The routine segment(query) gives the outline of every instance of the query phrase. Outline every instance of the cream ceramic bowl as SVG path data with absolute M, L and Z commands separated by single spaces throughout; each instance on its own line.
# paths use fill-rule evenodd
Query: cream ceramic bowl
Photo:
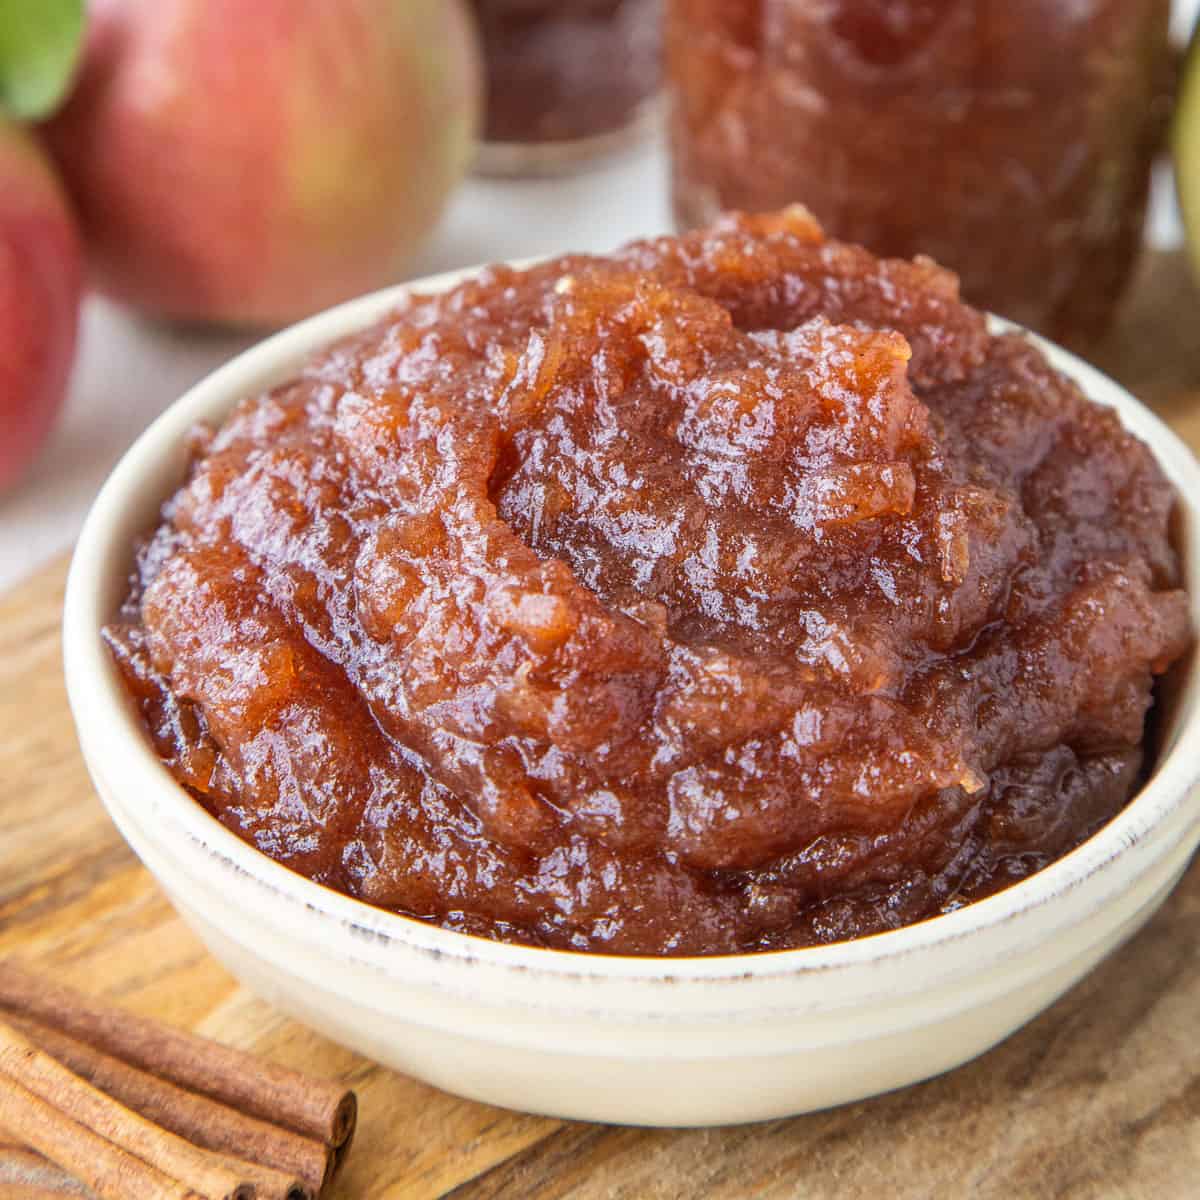
M 378 1061 L 462 1095 L 504 1106 L 565 1117 L 653 1125 L 702 1125 L 763 1119 L 836 1105 L 933 1076 L 986 1051 L 1050 1004 L 1149 919 L 1183 872 L 1200 836 L 1200 704 L 1194 672 L 1173 706 L 1157 771 L 1135 800 L 1095 837 L 1045 871 L 991 898 L 913 927 L 828 947 L 740 956 L 663 960 L 585 955 L 492 943 L 369 907 L 292 873 L 233 836 L 177 786 L 144 737 L 99 636 L 125 592 L 134 539 L 154 525 L 160 501 L 182 480 L 185 432 L 197 420 L 219 421 L 235 401 L 290 376 L 313 350 L 384 315 L 403 292 L 393 289 L 344 305 L 283 332 L 245 353 L 193 388 L 148 429 L 114 470 L 89 515 L 71 566 L 64 621 L 66 677 L 80 741 L 96 787 L 125 838 L 213 953 L 244 983 L 308 1025 Z M 1151 446 L 1182 497 L 1188 585 L 1200 628 L 1200 467 L 1181 442 L 1130 395 L 1082 362 L 1048 345 L 1050 358 Z M 451 274 L 413 285 L 426 292 L 449 287 L 463 276 Z

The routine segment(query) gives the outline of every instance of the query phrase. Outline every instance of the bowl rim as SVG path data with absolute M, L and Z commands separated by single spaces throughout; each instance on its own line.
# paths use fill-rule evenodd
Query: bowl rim
M 126 451 L 101 488 L 85 520 L 70 564 L 63 615 L 63 648 L 68 697 L 82 743 L 121 757 L 122 791 L 156 798 L 192 841 L 298 910 L 329 917 L 377 946 L 415 951 L 441 962 L 483 963 L 528 977 L 651 984 L 698 980 L 710 983 L 821 974 L 837 969 L 870 966 L 928 952 L 1035 913 L 1116 864 L 1120 856 L 1178 813 L 1200 780 L 1200 756 L 1187 756 L 1187 745 L 1200 734 L 1200 671 L 1191 670 L 1177 700 L 1172 741 L 1151 776 L 1117 816 L 1077 848 L 1027 879 L 957 910 L 897 929 L 828 945 L 727 955 L 651 957 L 553 949 L 502 942 L 451 930 L 372 905 L 321 885 L 273 860 L 225 828 L 173 779 L 146 739 L 99 633 L 113 612 L 110 595 L 129 575 L 129 527 L 148 528 L 162 501 L 178 483 L 180 470 L 152 502 L 145 497 L 148 476 L 160 475 L 181 456 L 183 436 L 198 419 L 221 416 L 239 400 L 289 377 L 312 352 L 385 316 L 412 292 L 428 294 L 448 289 L 492 265 L 523 268 L 521 261 L 476 266 L 398 284 L 336 306 L 272 335 L 232 358 L 174 400 Z M 1183 526 L 1180 539 L 1192 618 L 1200 629 L 1200 464 L 1179 437 L 1123 387 L 1068 351 L 1003 319 L 990 317 L 993 330 L 1023 332 L 1094 401 L 1116 409 L 1124 426 L 1147 444 L 1175 488 Z M 1192 813 L 1189 828 L 1200 828 L 1200 811 Z M 134 522 L 134 510 L 148 515 Z

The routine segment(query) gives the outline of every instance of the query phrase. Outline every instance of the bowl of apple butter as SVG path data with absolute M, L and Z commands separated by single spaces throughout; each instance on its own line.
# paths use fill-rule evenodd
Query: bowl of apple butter
M 928 260 L 884 260 L 830 239 L 796 208 L 592 256 L 482 268 L 372 295 L 302 323 L 238 357 L 181 398 L 132 448 L 99 495 L 75 553 L 63 626 L 68 685 L 83 752 L 112 818 L 172 900 L 231 971 L 294 1015 L 371 1056 L 464 1096 L 566 1117 L 673 1126 L 748 1121 L 829 1106 L 932 1076 L 980 1053 L 1042 1010 L 1145 921 L 1179 878 L 1200 836 L 1197 690 L 1188 665 L 1197 618 L 1200 469 L 1187 448 L 1132 396 L 1067 352 L 962 304 L 955 277 Z

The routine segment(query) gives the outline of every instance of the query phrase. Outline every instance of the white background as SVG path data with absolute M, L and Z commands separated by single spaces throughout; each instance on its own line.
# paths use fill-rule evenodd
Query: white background
M 248 338 L 169 330 L 146 321 L 93 297 L 84 306 L 79 355 L 68 401 L 57 431 L 21 487 L 0 498 L 0 591 L 73 542 L 90 500 L 122 451 L 159 412 L 195 381 L 250 342 Z M 415 277 L 485 261 L 573 251 L 607 251 L 628 238 L 666 232 L 670 224 L 663 156 L 656 146 L 648 145 L 568 179 L 528 182 L 471 179 L 459 190 L 433 239 L 411 270 Z M 1179 236 L 1168 179 L 1159 178 L 1150 237 L 1161 245 Z M 1200 0 L 1176 0 L 1179 32 L 1189 27 Z

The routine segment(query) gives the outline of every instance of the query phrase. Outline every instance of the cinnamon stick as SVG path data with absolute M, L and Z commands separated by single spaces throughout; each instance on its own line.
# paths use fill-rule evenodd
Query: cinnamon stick
M 327 1144 L 259 1120 L 141 1070 L 39 1022 L 11 1015 L 7 1022 L 29 1040 L 97 1088 L 154 1123 L 200 1147 L 271 1167 L 301 1179 L 317 1196 L 332 1176 L 333 1154 Z
M 24 1146 L 0 1144 L 0 1198 L 4 1197 L 3 1188 L 25 1189 L 31 1196 L 41 1192 L 75 1200 L 95 1200 L 95 1194 L 72 1176 L 34 1151 Z
M 74 1175 L 103 1200 L 207 1200 L 200 1195 L 70 1118 L 4 1074 L 0 1073 L 0 1126 Z
M 56 1190 L 21 1184 L 9 1184 L 0 1182 L 0 1200 L 63 1200 L 63 1197 L 71 1194 Z
M 0 1022 L 0 1079 L 27 1091 L 59 1114 L 61 1120 L 83 1127 L 107 1141 L 210 1200 L 309 1200 L 311 1193 L 303 1185 L 280 1172 L 201 1149 L 145 1119 L 86 1082 L 7 1025 Z M 73 1172 L 73 1164 L 54 1159 Z M 37 1143 L 30 1142 L 34 1149 L 43 1150 Z
M 9 962 L 0 962 L 0 1007 L 37 1020 L 139 1068 L 256 1117 L 337 1146 L 346 1141 L 354 1129 L 358 1110 L 354 1093 L 335 1083 L 320 1081 L 215 1042 L 97 1002 L 83 994 L 27 972 Z

